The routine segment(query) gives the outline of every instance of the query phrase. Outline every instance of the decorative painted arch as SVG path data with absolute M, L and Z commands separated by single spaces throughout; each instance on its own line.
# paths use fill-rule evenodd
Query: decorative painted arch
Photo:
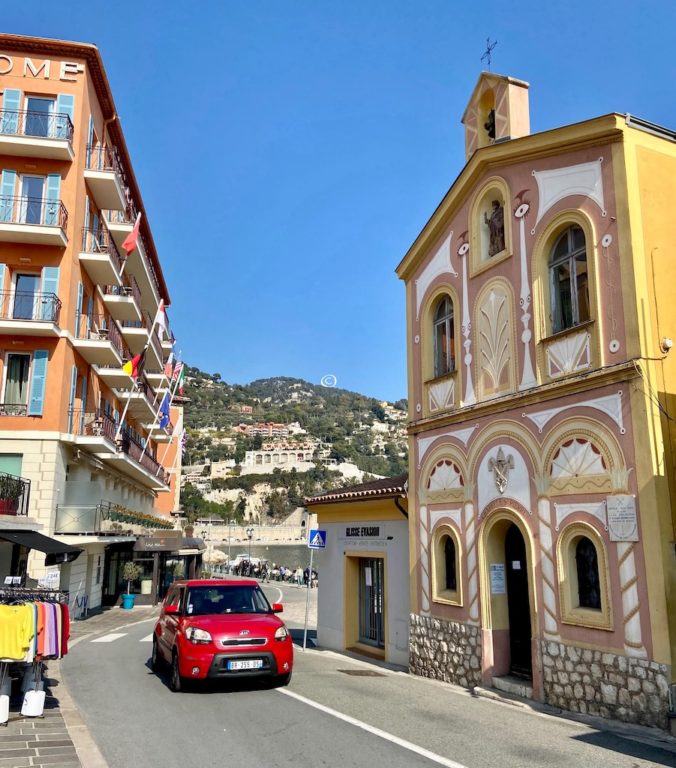
M 564 420 L 550 431 L 542 446 L 542 452 L 544 459 L 543 467 L 548 494 L 553 495 L 580 493 L 603 493 L 628 491 L 628 471 L 621 448 L 611 431 L 598 421 L 583 416 Z
M 493 422 L 483 429 L 473 440 L 469 454 L 468 462 L 470 477 L 475 478 L 478 465 L 486 451 L 491 443 L 496 443 L 508 438 L 520 445 L 530 464 L 531 474 L 538 480 L 542 475 L 541 452 L 540 446 L 530 431 L 519 422 L 509 419 L 505 419 Z
M 452 302 L 454 317 L 454 344 L 458 358 L 460 349 L 461 305 L 460 298 L 456 289 L 451 283 L 445 279 L 441 281 L 437 281 L 435 287 L 427 292 L 422 302 L 420 314 L 421 358 L 423 382 L 434 378 L 434 347 L 433 316 L 435 308 L 442 296 L 447 295 Z M 457 365 L 455 376 L 459 375 L 459 365 Z
M 516 371 L 515 334 L 516 320 L 514 313 L 514 298 L 512 289 L 508 282 L 501 278 L 495 278 L 483 286 L 474 304 L 474 323 L 476 346 L 475 362 L 478 399 L 482 400 L 515 391 Z
M 486 180 L 474 196 L 470 206 L 469 218 L 470 222 L 471 244 L 470 254 L 471 264 L 471 276 L 490 268 L 512 254 L 512 218 L 510 209 L 512 196 L 506 180 L 499 176 L 492 176 Z M 491 216 L 493 200 L 497 200 L 503 209 L 504 246 L 502 250 L 489 258 L 488 254 L 489 236 L 488 229 L 483 216 Z
M 425 504 L 450 501 L 463 502 L 470 491 L 467 486 L 467 480 L 468 476 L 465 458 L 461 455 L 456 446 L 442 442 L 428 457 L 425 461 L 420 474 L 419 495 L 420 501 Z

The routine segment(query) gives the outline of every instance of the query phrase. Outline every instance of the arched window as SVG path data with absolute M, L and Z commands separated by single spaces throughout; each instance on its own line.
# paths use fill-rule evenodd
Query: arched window
M 589 538 L 582 536 L 577 542 L 575 549 L 575 557 L 577 573 L 579 607 L 601 610 L 601 593 L 597 551 L 595 545 Z
M 553 247 L 549 259 L 551 318 L 553 333 L 573 327 L 590 319 L 587 253 L 585 236 L 582 228 L 576 225 L 570 227 L 560 234 Z
M 455 370 L 454 320 L 452 300 L 447 296 L 443 296 L 439 301 L 436 307 L 433 318 L 434 354 L 434 377 L 440 377 Z
M 455 544 L 451 536 L 446 536 L 444 542 L 445 572 L 445 589 L 453 592 L 457 591 L 456 558 L 456 551 Z

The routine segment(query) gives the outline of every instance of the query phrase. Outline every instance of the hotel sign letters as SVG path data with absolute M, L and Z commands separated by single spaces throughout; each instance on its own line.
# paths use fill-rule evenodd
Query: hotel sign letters
M 338 528 L 337 539 L 342 544 L 353 549 L 355 548 L 359 549 L 380 548 L 387 546 L 388 537 L 386 527 L 382 525 L 367 522 L 365 523 L 352 523 L 344 524 Z
M 346 528 L 346 532 L 345 534 L 346 538 L 363 537 L 376 538 L 380 537 L 380 526 L 353 526 Z
M 77 75 L 84 73 L 84 65 L 75 62 L 63 61 L 56 62 L 49 59 L 35 60 L 29 57 L 19 58 L 0 53 L 0 75 L 6 75 L 13 74 L 25 77 L 49 79 L 55 79 L 68 82 L 77 82 Z M 59 72 L 52 72 L 52 64 L 57 71 Z

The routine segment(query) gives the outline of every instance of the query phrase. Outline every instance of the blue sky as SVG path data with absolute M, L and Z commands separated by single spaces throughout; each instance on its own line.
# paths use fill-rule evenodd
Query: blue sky
M 672 0 L 650 2 L 503 2 L 463 3 L 450 0 L 269 0 L 68 2 L 52 3 L 25 0 L 2 7 L 3 31 L 91 42 L 100 46 L 171 295 L 170 319 L 185 361 L 237 383 L 275 375 L 297 376 L 319 384 L 324 375 L 335 374 L 339 386 L 391 400 L 406 396 L 405 293 L 393 271 L 465 162 L 461 114 L 481 71 L 486 38 L 498 39 L 491 70 L 530 82 L 531 131 L 537 132 L 610 112 L 628 112 L 676 129 L 674 33 L 676 5 Z

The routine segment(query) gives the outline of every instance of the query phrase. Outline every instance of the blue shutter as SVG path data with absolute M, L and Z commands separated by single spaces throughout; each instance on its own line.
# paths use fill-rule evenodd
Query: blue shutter
M 87 400 L 87 378 L 85 375 L 82 380 L 81 389 L 81 405 L 80 426 L 79 430 L 80 434 L 84 434 L 84 424 L 86 408 Z
M 84 221 L 83 238 L 82 249 L 85 253 L 89 252 L 88 249 L 88 239 L 89 235 L 88 232 L 89 228 L 90 210 L 90 201 L 88 195 L 86 195 L 85 200 L 85 214 Z
M 78 371 L 76 366 L 73 366 L 71 372 L 71 382 L 69 399 L 68 418 L 68 427 L 67 432 L 72 434 L 74 421 L 74 412 L 76 388 Z
M 84 287 L 81 281 L 78 285 L 78 291 L 76 308 L 75 325 L 75 338 L 81 338 L 81 321 L 83 302 L 83 297 Z
M 0 121 L 0 133 L 7 134 L 17 134 L 19 131 L 19 113 L 21 101 L 21 91 L 16 89 L 4 89 L 2 108 L 2 117 Z
M 58 319 L 56 312 L 58 297 L 59 267 L 44 267 L 42 270 L 42 295 L 41 300 L 42 306 L 41 319 L 57 323 Z
M 65 116 L 66 114 L 72 125 L 74 118 L 74 96 L 70 94 L 59 94 L 56 103 L 56 138 L 60 138 L 65 139 L 70 138 L 69 133 L 69 124 Z
M 87 319 L 88 317 L 87 326 L 87 338 L 89 338 L 89 332 L 91 331 L 93 324 L 93 313 L 94 305 L 93 298 L 89 296 L 88 302 Z
M 88 131 L 87 139 L 86 158 L 86 162 L 85 167 L 90 168 L 91 163 L 92 147 L 94 128 L 94 124 L 92 115 L 89 116 Z
M 9 308 L 9 292 L 5 295 L 4 288 L 5 265 L 0 263 L 0 318 L 5 319 L 7 316 L 7 311 Z
M 45 215 L 45 224 L 54 226 L 59 224 L 60 191 L 61 179 L 61 174 L 49 174 L 47 178 L 47 199 Z
M 17 175 L 16 171 L 6 169 L 2 171 L 0 187 L 0 222 L 11 222 L 13 218 L 13 206 Z
M 33 354 L 33 366 L 32 371 L 30 397 L 28 411 L 28 416 L 41 416 L 43 413 L 48 357 L 48 350 L 36 350 Z

